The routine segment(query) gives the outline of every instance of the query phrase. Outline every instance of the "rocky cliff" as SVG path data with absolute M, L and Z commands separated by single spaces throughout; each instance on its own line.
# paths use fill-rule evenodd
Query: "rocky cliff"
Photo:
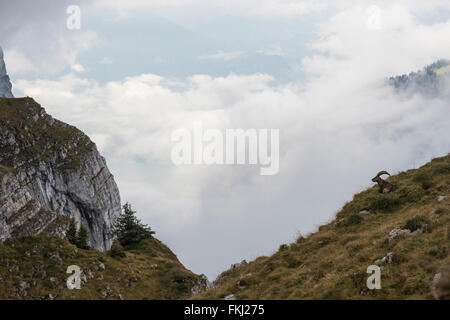
M 111 230 L 112 223 L 121 210 L 119 192 L 113 177 L 108 169 L 104 158 L 99 154 L 94 143 L 84 134 L 74 127 L 54 119 L 37 103 L 32 98 L 0 98 L 0 242 L 10 237 L 42 234 L 63 235 L 69 218 L 74 216 L 76 220 L 85 224 L 89 228 L 91 246 L 102 251 L 110 249 L 112 235 Z
M 12 86 L 8 75 L 7 74 L 5 64 L 3 57 L 3 52 L 1 46 L 0 49 L 0 97 L 4 97 L 11 98 L 13 97 L 11 90 Z

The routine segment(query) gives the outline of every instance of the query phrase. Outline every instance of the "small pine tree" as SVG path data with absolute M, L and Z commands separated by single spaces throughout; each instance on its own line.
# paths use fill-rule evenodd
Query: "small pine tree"
M 111 248 L 109 252 L 109 255 L 114 258 L 119 259 L 125 257 L 125 255 L 126 255 L 123 247 L 117 239 L 115 239 L 112 244 Z
M 133 211 L 130 204 L 126 203 L 123 207 L 123 211 L 117 219 L 114 225 L 113 229 L 116 236 L 121 245 L 126 248 L 138 243 L 142 240 L 147 239 L 152 237 L 155 232 L 151 230 L 151 228 L 146 225 L 142 224 L 140 220 L 135 216 L 136 211 Z
M 89 247 L 88 242 L 89 236 L 87 228 L 83 225 L 85 224 L 80 223 L 80 228 L 77 235 L 77 246 L 81 249 L 88 249 Z
M 77 229 L 75 219 L 73 216 L 72 219 L 70 221 L 68 229 L 66 232 L 66 239 L 72 244 L 77 245 Z

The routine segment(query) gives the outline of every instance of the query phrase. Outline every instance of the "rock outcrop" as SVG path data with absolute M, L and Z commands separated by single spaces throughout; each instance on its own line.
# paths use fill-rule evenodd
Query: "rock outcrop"
M 5 63 L 3 57 L 3 52 L 1 46 L 0 48 L 0 97 L 12 98 L 13 96 L 11 90 L 12 87 L 9 76 L 7 75 Z
M 90 246 L 103 251 L 110 249 L 112 239 L 112 223 L 119 214 L 121 209 L 119 192 L 113 177 L 108 169 L 104 158 L 99 154 L 94 143 L 82 132 L 74 127 L 54 119 L 38 104 L 32 98 L 0 98 L 0 242 L 9 237 L 47 233 L 54 235 L 63 235 L 69 217 L 75 217 L 76 221 L 85 224 L 90 233 Z
M 450 298 L 450 267 L 446 266 L 438 273 L 434 275 L 432 286 L 432 293 L 434 298 L 438 300 L 449 300 Z
M 201 274 L 198 278 L 195 284 L 191 289 L 191 292 L 193 296 L 194 296 L 210 288 L 211 288 L 211 284 L 206 276 L 207 275 Z

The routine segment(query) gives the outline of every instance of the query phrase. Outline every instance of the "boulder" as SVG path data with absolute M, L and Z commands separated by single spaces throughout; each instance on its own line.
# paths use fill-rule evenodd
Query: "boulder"
M 442 270 L 434 276 L 431 289 L 433 297 L 438 300 L 450 300 L 450 268 L 447 267 L 446 269 Z
M 389 264 L 392 263 L 394 255 L 394 253 L 392 252 L 388 252 L 386 256 L 382 258 L 375 261 L 374 263 L 377 265 L 381 265 L 387 263 Z

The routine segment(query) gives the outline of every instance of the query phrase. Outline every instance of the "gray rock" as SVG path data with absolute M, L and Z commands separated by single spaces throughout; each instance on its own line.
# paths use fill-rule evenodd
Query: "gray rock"
M 372 214 L 369 210 L 363 209 L 365 210 L 362 210 L 357 214 L 362 215 L 371 215 Z
M 102 263 L 101 263 L 98 265 L 99 269 L 104 270 L 105 270 L 105 265 Z
M 51 257 L 50 255 L 50 259 L 55 260 L 53 261 L 57 262 L 58 265 L 62 265 L 63 262 L 61 256 L 60 258 L 59 252 L 55 252 Z
M 114 296 L 114 293 L 109 286 L 106 286 L 105 290 L 101 291 L 101 293 L 103 298 L 112 297 Z
M 408 229 L 401 229 L 397 228 L 392 230 L 389 232 L 388 240 L 389 242 L 395 239 L 395 238 L 402 237 L 410 236 L 411 235 L 411 231 Z
M 206 276 L 207 275 L 201 274 L 198 279 L 194 286 L 192 287 L 191 291 L 192 295 L 196 295 L 210 288 L 211 286 L 211 284 Z
M 450 267 L 446 267 L 442 269 L 436 274 L 435 275 L 433 279 L 431 288 L 431 292 L 434 298 L 438 300 L 449 300 L 450 298 Z
M 81 272 L 80 277 L 81 282 L 84 284 L 86 284 L 88 281 L 86 274 L 83 272 Z
M 93 279 L 94 277 L 94 275 L 92 271 L 90 270 L 88 270 L 87 273 L 87 278 L 89 279 Z
M 392 263 L 394 255 L 394 253 L 392 252 L 388 252 L 386 256 L 382 258 L 375 261 L 374 263 L 377 265 L 379 265 L 387 263 L 389 264 Z
M 0 48 L 0 97 L 7 98 L 13 98 L 13 95 L 11 91 L 12 87 L 9 77 L 7 74 L 6 68 L 4 60 L 3 51 L 1 47 Z
M 440 202 L 445 201 L 443 200 L 447 199 L 447 196 L 438 196 L 438 197 L 437 201 Z
M 236 300 L 236 297 L 232 294 L 228 295 L 227 296 L 222 299 L 224 300 Z
M 89 230 L 91 246 L 102 251 L 109 250 L 112 242 L 112 223 L 121 212 L 120 195 L 112 174 L 108 170 L 105 160 L 87 136 L 75 128 L 52 118 L 32 98 L 21 98 L 16 112 L 20 115 L 27 109 L 27 118 L 23 121 L 31 128 L 28 133 L 9 119 L 0 117 L 0 242 L 8 238 L 47 233 L 58 236 L 64 237 L 68 222 L 64 222 L 57 216 L 74 217 L 77 222 L 82 222 Z M 33 149 L 33 154 L 28 151 L 36 144 L 40 146 Z
M 246 260 L 243 260 L 239 263 L 233 264 L 231 265 L 231 269 L 238 268 L 244 266 L 248 264 Z
M 424 224 L 421 228 L 418 229 L 413 232 L 410 231 L 412 230 L 406 229 L 400 229 L 398 228 L 391 230 L 390 234 L 389 232 L 388 241 L 390 242 L 395 239 L 399 237 L 406 237 L 415 236 L 422 233 L 426 232 L 428 228 L 428 224 Z
M 252 276 L 252 273 L 250 273 L 240 276 L 240 278 L 237 282 L 236 284 L 239 289 L 245 289 L 246 287 L 246 282 L 244 281 L 243 283 L 243 279 L 244 280 L 247 278 Z
M 29 287 L 29 285 L 24 281 L 20 281 L 19 284 L 19 286 L 21 289 L 25 289 Z

